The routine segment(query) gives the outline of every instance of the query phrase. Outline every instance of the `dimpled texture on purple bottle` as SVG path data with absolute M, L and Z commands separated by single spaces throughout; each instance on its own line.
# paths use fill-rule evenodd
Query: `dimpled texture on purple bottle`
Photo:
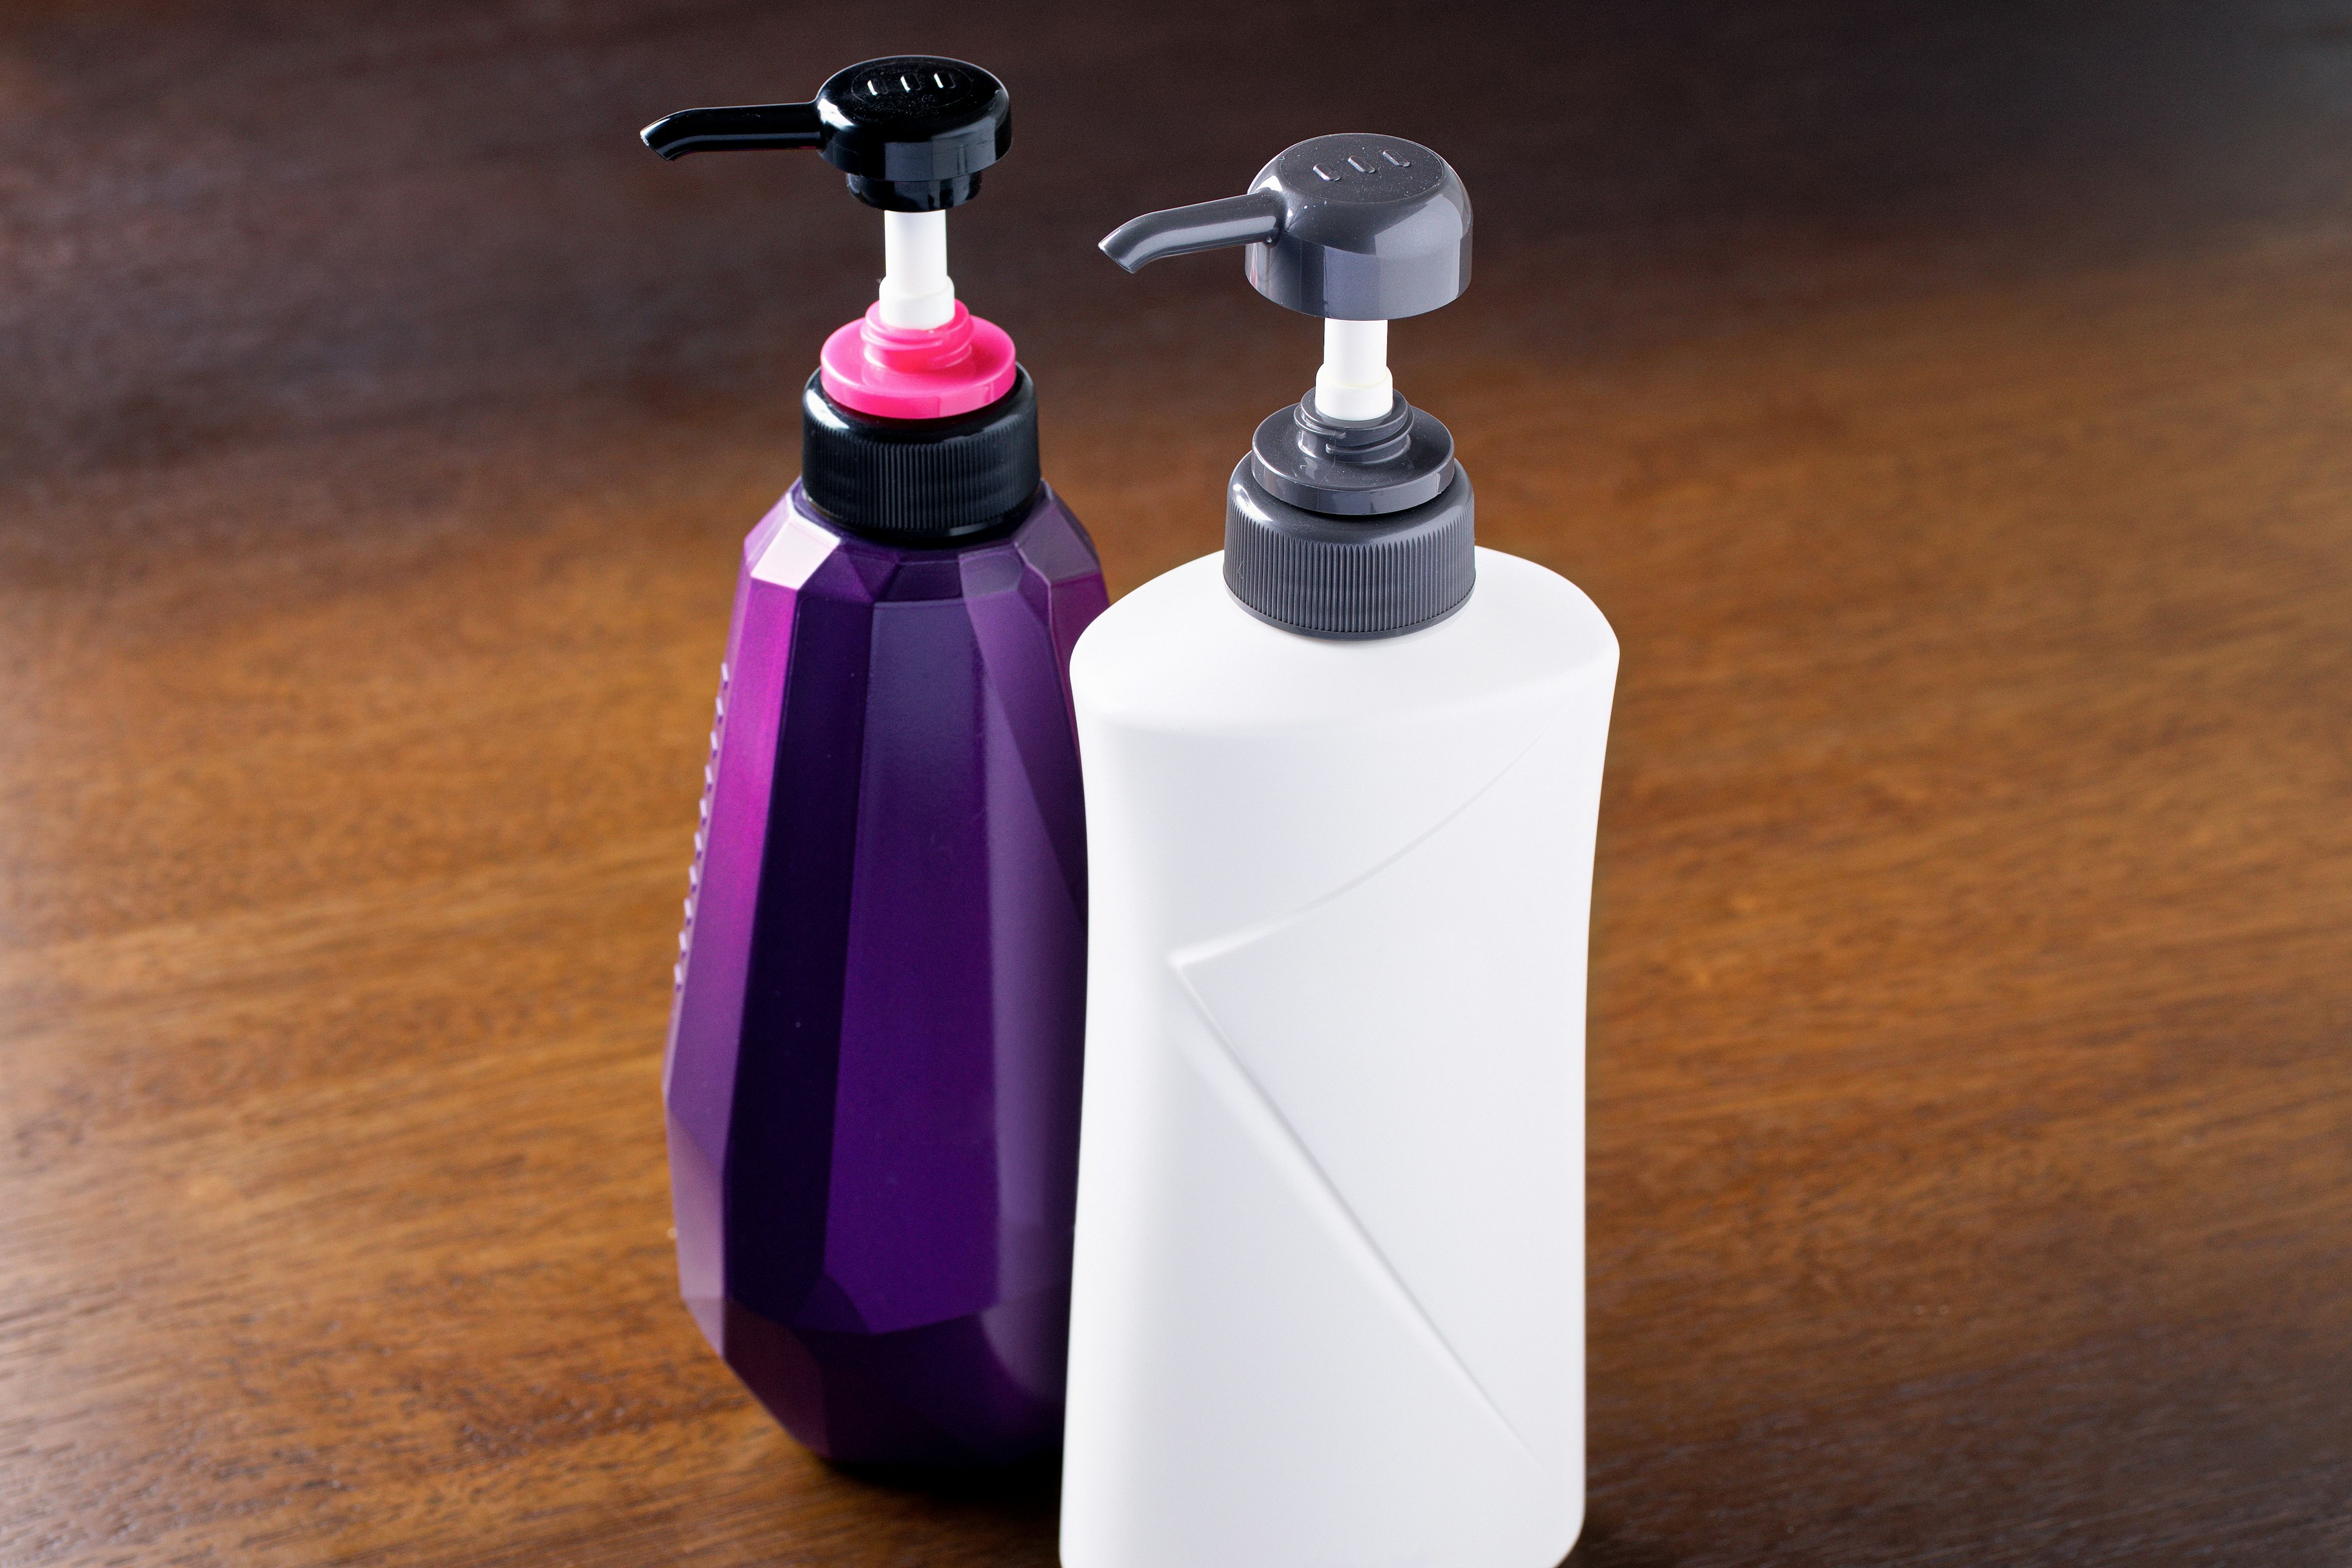
M 703 1333 L 765 1407 L 802 1443 L 835 1461 L 898 1464 L 1009 1463 L 1060 1441 L 1084 1007 L 1085 830 L 1067 672 L 1073 643 L 1108 602 L 1092 542 L 1048 489 L 1010 533 L 984 543 L 926 549 L 871 542 L 827 524 L 795 487 L 747 537 L 720 688 L 664 1074 L 681 1289 Z

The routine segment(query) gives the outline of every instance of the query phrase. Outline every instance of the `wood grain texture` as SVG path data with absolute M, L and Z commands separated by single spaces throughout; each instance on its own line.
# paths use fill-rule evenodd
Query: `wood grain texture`
M 963 294 L 1014 331 L 1044 395 L 1047 471 L 1097 533 L 1116 592 L 1216 545 L 1219 483 L 1257 417 L 1307 384 L 1316 331 L 1246 294 L 1228 257 L 1118 275 L 1091 241 L 1142 208 L 1228 193 L 1291 139 L 1370 124 L 1444 148 L 1479 202 L 1479 283 L 1456 308 L 1394 330 L 1399 384 L 1451 423 L 1481 489 L 1481 539 L 1563 570 L 1604 606 L 1625 648 L 1602 828 L 1591 1027 L 1591 1567 L 2352 1563 L 2352 6 L 1892 7 L 1828 4 L 1454 6 L 969 7 L 574 3 L 188 5 L 100 1 L 0 14 L 0 1564 L 1050 1563 L 1053 1474 L 940 1485 L 834 1472 L 795 1449 L 732 1384 L 674 1299 L 656 1083 L 670 958 L 737 539 L 793 472 L 796 384 L 874 274 L 872 221 L 812 163 L 650 158 L 631 132 L 667 109 L 803 93 L 835 63 L 909 47 L 981 58 L 1013 86 L 1021 142 L 955 231 Z

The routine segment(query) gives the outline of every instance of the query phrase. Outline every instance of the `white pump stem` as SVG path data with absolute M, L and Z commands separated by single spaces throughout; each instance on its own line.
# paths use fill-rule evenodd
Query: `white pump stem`
M 1327 418 L 1354 421 L 1379 419 L 1389 413 L 1393 402 L 1393 380 L 1386 363 L 1388 321 L 1333 319 L 1326 319 L 1324 359 L 1316 379 L 1315 403 L 1318 412 Z
M 947 271 L 946 211 L 908 212 L 883 211 L 886 272 L 878 289 L 882 322 L 895 328 L 936 329 L 953 318 L 955 299 L 952 281 Z

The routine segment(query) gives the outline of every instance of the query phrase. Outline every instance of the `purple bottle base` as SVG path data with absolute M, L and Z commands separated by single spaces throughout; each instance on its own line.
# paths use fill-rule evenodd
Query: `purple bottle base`
M 769 1411 L 805 1447 L 835 1460 L 910 1465 L 1011 1464 L 1058 1443 L 1062 1415 L 1061 1373 L 1066 1338 L 1069 1300 L 1066 1288 L 935 1325 L 877 1335 L 790 1330 L 734 1304 L 724 1304 L 726 1360 Z M 1026 1376 L 1011 1375 L 1016 1363 Z
M 1108 601 L 1090 541 L 1049 490 L 1010 537 L 958 550 L 907 550 L 843 535 L 818 519 L 795 488 L 748 536 L 719 700 L 665 1074 L 682 1293 L 705 1335 L 765 1407 L 804 1445 L 835 1461 L 889 1464 L 1012 1463 L 1059 1443 L 1083 1018 L 1085 836 L 1066 670 L 1071 646 Z

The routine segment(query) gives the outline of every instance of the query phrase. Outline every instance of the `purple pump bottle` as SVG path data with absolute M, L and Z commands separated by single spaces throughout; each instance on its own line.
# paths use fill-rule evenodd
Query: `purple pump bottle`
M 945 218 L 1010 145 L 1009 97 L 990 73 L 953 59 L 898 56 L 837 72 L 812 103 L 685 110 L 646 129 L 646 143 L 667 158 L 702 150 L 810 147 L 847 174 L 851 193 L 884 212 L 887 269 L 876 307 L 833 335 L 803 395 L 803 474 L 746 539 L 720 686 L 664 1074 L 682 1292 L 704 1334 L 763 1405 L 804 1445 L 835 1461 L 897 1464 L 1006 1463 L 1055 1447 L 1061 1429 L 1083 1016 L 1087 881 L 1082 804 L 1067 676 L 1072 644 L 1108 602 L 1092 542 L 1039 476 L 1034 393 L 1006 334 L 957 303 L 945 268 Z

